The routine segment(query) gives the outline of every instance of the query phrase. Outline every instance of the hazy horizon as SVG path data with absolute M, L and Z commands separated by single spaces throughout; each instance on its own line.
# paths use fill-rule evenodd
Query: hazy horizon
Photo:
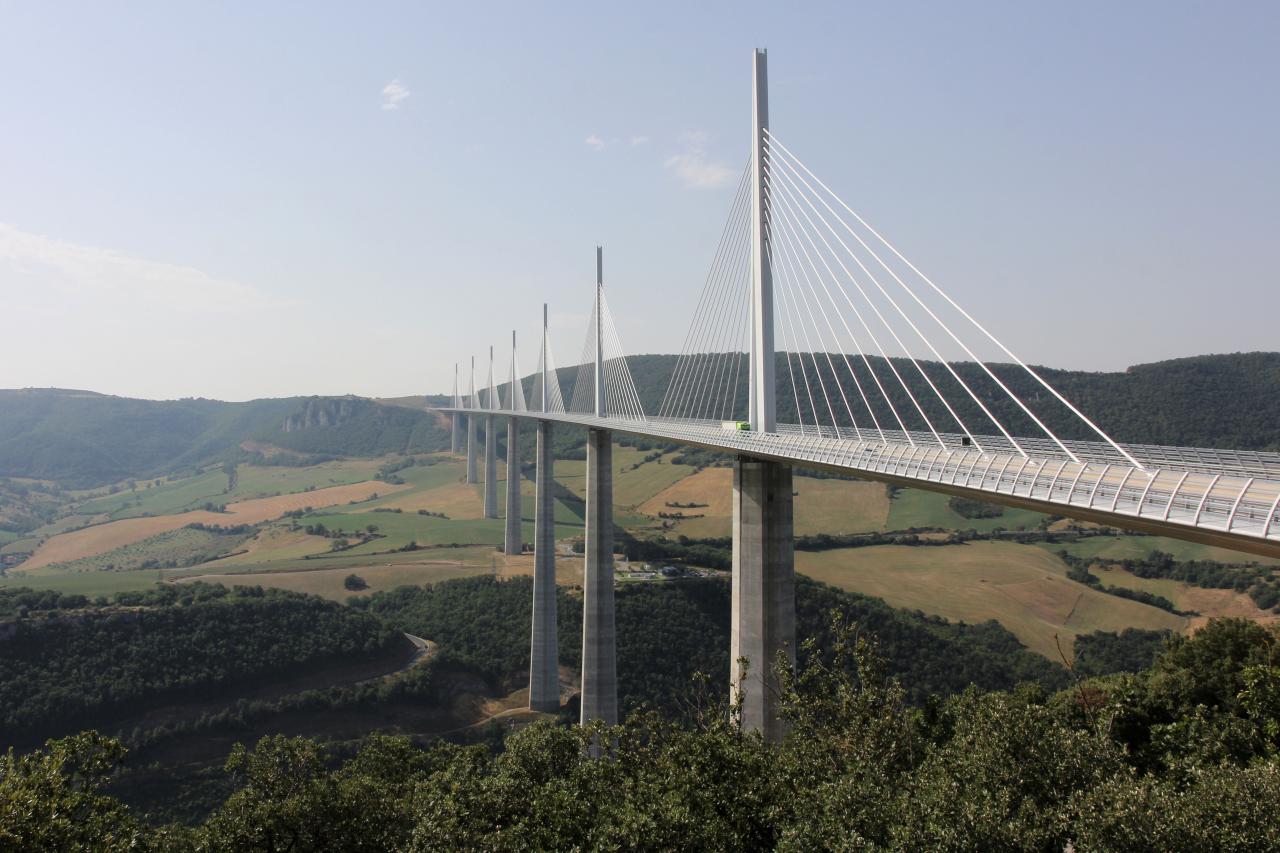
M 287 393 L 235 398 L 185 394 L 173 396 L 146 396 L 112 393 L 90 388 L 59 386 L 38 386 L 0 387 L 0 391 L 63 391 L 88 393 L 107 396 L 162 402 L 186 399 L 201 399 L 230 403 L 249 402 L 255 400 L 318 396 L 353 396 L 371 399 L 398 399 L 408 397 L 450 396 L 452 392 L 452 380 L 449 387 L 443 390 L 411 391 L 373 395 L 349 391 L 317 394 L 305 393 Z M 1162 359 L 1157 362 L 1140 362 L 1115 370 L 1087 370 L 1068 366 L 1032 364 L 1032 368 L 1093 373 L 1121 373 L 1142 365 L 1188 358 L 1245 355 L 1256 353 L 1274 353 L 1280 350 L 1254 350 L 1248 351 L 1213 353 L 1199 353 Z M 637 353 L 627 358 L 661 356 L 677 357 L 678 353 Z M 533 376 L 532 372 L 521 370 L 522 380 L 529 381 Z M 576 367 L 575 365 L 559 365 L 561 371 Z M 481 380 L 477 370 L 477 384 Z M 464 386 L 462 393 L 467 392 Z

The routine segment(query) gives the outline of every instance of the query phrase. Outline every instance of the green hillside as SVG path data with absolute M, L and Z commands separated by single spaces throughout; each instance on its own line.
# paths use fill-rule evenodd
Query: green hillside
M 1042 376 L 1119 442 L 1280 451 L 1280 351 L 1198 356 L 1133 366 L 1122 372 L 1088 372 L 1036 367 Z M 1062 437 L 1081 439 L 1097 438 L 1016 365 L 995 364 L 991 369 Z M 1032 423 L 973 362 L 955 362 L 952 367 L 991 407 L 996 416 L 1016 434 L 1039 434 Z M 658 412 L 679 357 L 668 355 L 639 355 L 627 359 L 646 412 Z M 994 429 L 940 362 L 921 361 L 922 366 L 967 423 L 978 432 L 990 432 Z M 894 359 L 900 374 L 938 429 L 954 430 L 954 423 L 909 360 Z M 796 408 L 784 355 L 777 354 L 779 421 L 796 422 Z M 913 406 L 882 358 L 868 359 L 901 414 L 913 412 Z M 815 366 L 830 390 L 837 376 L 846 388 L 855 387 L 842 357 L 832 353 L 835 373 L 820 354 Z M 570 399 L 577 367 L 559 371 L 566 399 Z M 875 386 L 860 359 L 849 362 L 863 387 Z M 890 409 L 880 404 L 874 411 L 882 425 L 894 422 Z M 740 413 L 747 408 L 747 387 L 742 382 L 736 408 Z M 806 357 L 813 388 L 818 387 L 814 364 Z M 854 415 L 869 426 L 866 410 L 854 407 Z M 837 403 L 836 414 L 844 425 L 849 421 Z M 924 424 L 918 418 L 906 426 L 923 430 Z
M 355 397 L 281 398 L 232 403 L 201 399 L 150 401 L 58 389 L 0 390 L 0 477 L 38 478 L 82 488 L 133 478 L 152 477 L 226 457 L 247 441 L 308 456 L 370 456 L 390 452 L 422 452 L 447 448 L 448 423 L 423 409 L 428 402 L 441 403 L 443 398 L 402 398 L 386 403 Z M 1280 450 L 1280 352 L 1200 356 L 1135 366 L 1116 374 L 1040 369 L 1044 376 L 1119 441 L 1263 450 Z M 1023 372 L 1006 364 L 992 369 L 1061 436 L 1085 439 L 1094 437 Z M 658 412 L 679 357 L 670 355 L 639 355 L 628 360 L 646 411 Z M 1014 433 L 1035 434 L 1035 428 L 1012 402 L 1005 399 L 976 364 L 956 363 L 953 368 L 988 402 L 995 413 Z M 992 431 L 980 413 L 939 362 L 920 363 L 974 430 Z M 943 407 L 908 361 L 898 369 L 938 429 L 955 429 Z M 836 379 L 853 387 L 845 361 L 834 355 L 835 372 L 819 357 L 817 366 L 829 388 Z M 779 419 L 794 422 L 798 417 L 789 384 L 779 382 Z M 582 429 L 558 429 L 555 443 L 561 454 L 582 445 Z M 913 410 L 901 385 L 885 382 L 900 413 Z M 565 398 L 571 400 L 577 366 L 559 370 Z M 872 383 L 865 365 L 849 363 L 864 386 Z M 878 406 L 874 414 L 883 423 L 893 422 L 888 407 Z M 532 460 L 532 431 L 528 429 L 522 458 Z M 877 374 L 890 375 L 882 358 L 869 360 Z M 746 408 L 746 384 L 740 390 L 739 410 Z M 786 374 L 785 356 L 778 355 L 779 376 Z M 854 410 L 865 426 L 871 413 Z M 923 421 L 906 425 L 923 429 Z M 294 456 L 294 465 L 308 460 Z
M 448 436 L 437 418 L 426 412 L 379 404 L 362 398 L 282 398 L 233 403 L 201 399 L 152 401 L 57 389 L 0 390 L 0 476 L 54 480 L 67 487 L 85 488 L 128 479 L 154 477 L 240 453 L 239 446 L 248 440 L 297 453 L 324 456 L 429 451 L 447 447 Z

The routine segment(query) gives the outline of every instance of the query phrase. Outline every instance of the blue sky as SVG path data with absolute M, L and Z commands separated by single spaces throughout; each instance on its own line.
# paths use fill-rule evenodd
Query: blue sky
M 595 244 L 605 245 L 606 282 L 620 334 L 629 352 L 678 352 L 748 148 L 751 47 L 769 47 L 772 129 L 850 203 L 1026 360 L 1096 370 L 1203 352 L 1277 349 L 1280 311 L 1280 116 L 1275 108 L 1280 7 L 1273 3 L 838 3 L 832 4 L 0 3 L 0 292 L 6 316 L 0 387 L 57 385 L 146 397 L 208 396 L 229 399 L 312 393 L 406 394 L 449 390 L 454 362 L 521 331 L 523 366 L 531 370 L 541 302 L 550 301 L 559 362 L 574 361 L 590 304 Z

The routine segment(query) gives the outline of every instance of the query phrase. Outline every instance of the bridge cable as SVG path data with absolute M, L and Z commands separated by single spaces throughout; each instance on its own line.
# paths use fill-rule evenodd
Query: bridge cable
M 678 396 L 673 393 L 679 384 L 683 373 L 687 372 L 692 337 L 699 326 L 699 319 L 703 314 L 713 283 L 716 278 L 716 271 L 723 258 L 726 244 L 734 230 L 740 208 L 746 204 L 749 170 L 749 164 L 743 170 L 737 191 L 719 241 L 696 308 L 680 356 L 674 369 L 661 405 L 659 409 L 659 416 L 668 416 Z
M 697 385 L 705 367 L 706 353 L 702 351 L 702 340 L 707 326 L 711 321 L 712 311 L 723 306 L 722 293 L 728 281 L 725 271 L 730 253 L 723 246 L 713 264 L 711 275 L 704 293 L 708 298 L 703 311 L 696 315 L 690 329 L 682 371 L 678 374 L 664 404 L 669 416 L 678 417 L 683 415 L 693 387 Z M 732 239 L 734 243 L 742 243 L 741 233 L 735 233 Z
M 1145 470 L 1143 466 L 1033 369 L 1024 362 L 948 295 L 824 183 L 779 140 L 776 144 L 786 157 L 793 161 L 878 240 L 932 289 L 1033 378 L 1115 450 L 1138 469 Z M 987 368 L 986 364 L 971 354 L 983 369 L 1005 390 L 1063 451 L 1078 462 L 1075 456 L 1057 436 L 1037 417 Z M 964 346 L 942 321 L 938 320 L 953 338 Z M 849 224 L 840 221 L 851 233 L 855 233 Z M 899 280 L 903 287 L 914 294 L 906 285 Z
M 832 257 L 871 306 L 873 310 L 888 330 L 890 334 L 925 381 L 928 386 L 943 405 L 954 421 L 969 438 L 974 441 L 973 435 L 946 398 L 916 358 L 911 354 L 911 350 L 906 346 L 891 324 L 885 319 L 878 308 L 865 292 L 821 231 L 813 221 L 806 210 L 800 207 L 800 211 Z M 854 257 L 854 261 L 859 265 L 898 313 L 932 350 L 932 345 L 919 331 L 914 324 L 897 303 L 887 293 L 878 281 L 862 263 L 858 258 Z M 797 208 L 802 200 L 810 207 L 827 228 L 831 231 L 839 242 L 840 238 L 823 218 L 812 202 L 802 195 L 793 195 L 791 190 L 788 186 L 789 180 L 784 171 L 779 172 L 787 183 L 780 184 L 785 197 L 784 202 L 794 198 Z M 931 422 L 920 408 L 920 412 L 940 446 L 945 447 L 944 443 Z M 939 354 L 938 359 L 946 363 Z M 1019 452 L 1026 455 L 1019 446 Z M 806 237 L 810 236 L 806 232 Z
M 814 321 L 807 297 L 805 297 L 806 310 L 815 326 L 815 331 L 832 375 L 833 383 L 839 392 L 855 434 L 860 434 L 857 419 L 853 412 L 837 369 L 829 351 L 821 330 Z M 783 250 L 778 253 L 792 276 L 796 290 L 803 296 L 804 292 L 800 287 L 800 278 L 796 274 L 792 255 L 787 253 L 785 242 L 775 242 L 775 246 Z M 819 302 L 819 308 L 831 336 L 833 346 L 844 355 L 838 337 L 825 309 Z M 819 301 L 816 293 L 806 273 L 804 280 L 813 296 L 815 303 Z M 836 432 L 836 438 L 840 437 L 839 423 L 832 410 L 832 425 Z M 828 398 L 827 403 L 830 411 L 831 403 Z M 844 361 L 848 369 L 847 355 Z M 785 231 L 782 236 L 786 240 Z M 815 373 L 820 369 L 815 367 Z M 823 392 L 826 397 L 825 386 Z
M 882 442 L 887 442 L 885 435 L 869 399 L 861 384 L 853 367 L 848 360 L 848 355 L 838 343 L 838 336 L 832 327 L 832 336 L 845 362 L 846 368 L 854 382 L 863 403 Z M 777 231 L 782 240 L 777 243 L 780 250 L 779 255 L 792 271 L 793 276 L 795 268 L 799 268 L 805 279 L 809 280 L 808 272 L 800 262 L 794 245 L 790 236 L 785 228 Z M 847 323 L 840 317 L 848 335 L 861 355 L 866 366 L 873 379 L 877 379 L 865 354 L 861 352 L 861 348 L 858 344 L 856 337 L 849 328 Z M 882 394 L 891 409 L 893 409 L 893 405 L 881 388 Z M 857 430 L 857 423 L 850 410 L 850 418 L 854 425 Z M 825 292 L 826 286 L 820 277 L 819 281 L 823 286 Z M 845 407 L 848 407 L 847 398 Z M 828 291 L 828 299 L 831 296 Z M 831 325 L 828 318 L 828 325 Z M 812 289 L 812 283 L 809 288 Z M 896 418 L 896 409 L 894 413 Z
M 841 246 L 868 277 L 880 292 L 890 303 L 953 378 L 977 405 L 988 418 L 1021 455 L 1027 456 L 1026 452 L 1012 435 L 994 415 L 980 398 L 959 375 L 949 361 L 942 356 L 930 340 L 917 326 L 909 316 L 885 289 L 876 276 L 867 268 L 813 203 L 791 180 L 790 175 L 794 175 L 813 193 L 813 189 L 803 177 L 781 158 L 778 159 L 785 169 L 784 178 L 789 186 L 795 189 L 795 193 L 801 197 Z M 921 304 L 934 320 L 938 322 L 969 355 L 981 364 L 980 360 L 957 338 L 948 329 L 901 280 L 865 243 L 856 233 L 849 229 L 851 234 L 867 249 L 881 266 Z M 948 401 L 924 372 L 923 367 L 916 363 L 917 367 L 964 432 L 979 449 L 986 452 L 981 446 L 977 439 L 955 412 Z M 847 274 L 849 272 L 824 238 L 823 240 Z M 823 199 L 815 195 L 831 213 L 834 218 L 840 219 Z M 1014 400 L 1022 405 L 1020 400 Z M 1055 438 L 1050 432 L 1050 438 Z M 840 220 L 847 228 L 847 224 Z
M 795 235 L 796 230 L 803 234 L 831 278 L 837 285 L 880 354 L 882 361 L 886 364 L 936 440 L 942 445 L 941 439 L 908 385 L 857 307 L 851 298 L 840 283 L 838 278 L 817 247 L 809 233 L 802 228 L 796 229 L 792 228 L 791 221 L 790 205 L 783 193 L 778 196 L 786 209 L 781 220 Z M 871 372 L 901 429 L 907 441 L 914 446 L 915 440 L 874 371 Z M 822 277 L 808 249 L 797 237 L 796 241 L 799 245 L 807 263 L 817 276 Z M 893 331 L 873 303 L 869 305 L 892 335 Z
M 708 312 L 702 319 L 703 324 L 694 346 L 700 350 L 695 370 L 688 378 L 682 403 L 688 407 L 684 416 L 692 417 L 706 384 L 711 364 L 714 360 L 714 346 L 721 336 L 719 332 L 727 312 L 731 313 L 738 300 L 733 299 L 733 286 L 740 274 L 736 269 L 747 256 L 745 252 L 749 237 L 749 228 L 744 205 L 739 231 L 739 239 L 735 241 L 731 251 L 724 256 L 719 275 L 718 294 L 724 293 L 715 299 Z
M 801 319 L 800 327 L 805 346 L 809 353 L 815 375 L 818 381 L 821 394 L 831 419 L 832 425 L 836 426 L 836 418 L 825 383 L 817 363 L 816 351 L 809 338 L 808 328 Z M 798 285 L 792 285 L 787 276 L 777 276 L 776 281 L 784 283 L 793 305 L 803 304 L 810 323 L 816 327 L 811 307 L 799 291 Z M 815 422 L 819 421 L 816 409 L 814 413 Z
M 748 255 L 740 251 L 736 260 L 731 260 L 726 269 L 726 280 L 727 292 L 722 301 L 721 309 L 714 315 L 705 340 L 705 359 L 691 402 L 690 417 L 703 420 L 723 372 L 723 360 L 720 356 L 728 338 L 732 338 L 733 321 L 742 302 L 740 280 Z M 709 409 L 714 412 L 714 404 Z

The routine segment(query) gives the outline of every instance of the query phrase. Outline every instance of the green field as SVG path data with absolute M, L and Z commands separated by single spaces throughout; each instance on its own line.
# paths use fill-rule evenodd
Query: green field
M 28 553 L 34 550 L 41 540 L 34 537 L 27 536 L 23 538 L 15 539 L 0 547 L 0 555 L 20 553 Z
M 303 525 L 322 524 L 330 530 L 339 529 L 348 532 L 363 530 L 370 524 L 377 525 L 380 537 L 346 552 L 355 555 L 392 550 L 416 541 L 420 545 L 501 545 L 505 537 L 505 519 L 443 519 L 411 513 L 363 512 L 318 512 L 299 520 Z M 582 535 L 582 526 L 557 523 L 555 536 L 559 539 Z M 523 524 L 522 541 L 532 542 L 533 532 L 532 518 L 527 518 Z
M 359 459 L 335 461 L 307 467 L 293 467 L 238 465 L 237 470 L 237 486 L 227 492 L 227 476 L 219 469 L 210 470 L 200 475 L 167 482 L 147 488 L 145 482 L 139 484 L 136 491 L 126 490 L 87 501 L 76 507 L 79 514 L 108 514 L 112 520 L 147 515 L 166 515 L 202 507 L 206 503 L 220 504 L 249 499 L 367 481 L 373 477 L 382 460 Z
M 668 453 L 661 457 L 661 462 L 656 460 L 644 462 L 644 457 L 653 451 L 642 451 L 635 448 L 615 445 L 613 449 L 613 483 L 615 507 L 624 509 L 637 507 L 673 484 L 694 473 L 693 466 L 672 464 L 670 460 L 677 454 Z M 558 482 L 581 497 L 585 497 L 585 482 L 586 462 L 579 460 L 564 460 L 555 462 L 555 475 Z
M 174 573 L 169 571 L 146 570 L 148 571 L 48 573 L 44 572 L 11 574 L 0 578 L 0 587 L 27 587 L 39 590 L 53 590 L 65 593 L 79 593 L 89 596 L 108 595 L 115 592 L 151 588 Z
M 814 478 L 799 476 L 793 480 L 794 500 L 794 523 L 796 535 L 860 533 L 884 530 L 891 505 L 883 484 L 872 482 Z
M 1070 543 L 1041 543 L 1040 547 L 1055 552 L 1065 550 L 1072 555 L 1106 561 L 1115 561 L 1146 558 L 1152 550 L 1168 553 L 1178 560 L 1208 560 L 1230 563 L 1245 563 L 1256 562 L 1262 565 L 1280 565 L 1280 559 L 1264 557 L 1207 545 L 1159 536 L 1126 535 L 1111 537 L 1089 537 Z
M 489 547 L 430 549 L 397 556 L 392 562 L 345 559 L 308 561 L 304 567 L 274 568 L 259 567 L 255 570 L 240 568 L 219 572 L 209 565 L 196 572 L 188 572 L 179 582 L 202 581 L 222 584 L 273 587 L 320 595 L 337 600 L 394 588 L 398 586 L 427 584 L 455 578 L 495 573 L 504 574 L 511 572 L 506 559 Z M 369 588 L 358 592 L 347 590 L 342 581 L 353 572 L 364 579 Z M 571 565 L 562 565 L 559 572 L 567 580 L 574 580 Z M 575 581 L 581 581 L 579 570 Z
M 976 530 L 980 532 L 989 532 L 998 528 L 1008 530 L 1035 529 L 1044 517 L 1040 512 L 1005 507 L 1003 515 L 995 518 L 969 519 L 953 511 L 948 505 L 949 496 L 917 489 L 902 489 L 893 500 L 887 523 L 888 530 L 901 530 L 909 528 L 930 527 L 958 530 Z

